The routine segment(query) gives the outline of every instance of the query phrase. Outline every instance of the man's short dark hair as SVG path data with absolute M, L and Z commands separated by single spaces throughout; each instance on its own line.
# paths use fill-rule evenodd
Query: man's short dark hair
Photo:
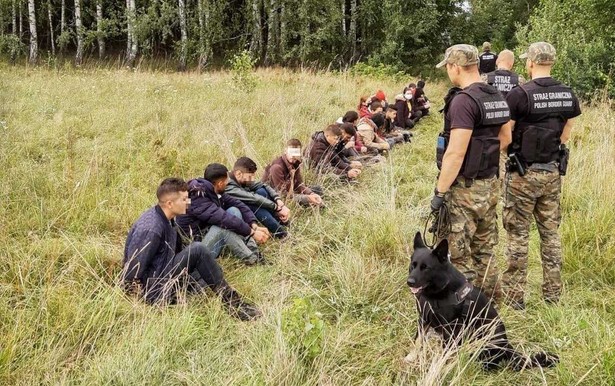
M 338 137 L 341 136 L 341 131 L 340 126 L 336 124 L 333 124 L 326 127 L 325 132 L 336 136 Z
M 417 83 L 417 88 L 424 88 L 425 86 L 425 81 L 423 80 L 419 80 Z
M 243 172 L 246 173 L 255 173 L 257 170 L 257 166 L 255 162 L 251 159 L 248 157 L 241 157 L 236 160 L 236 161 L 233 167 L 234 171 L 238 170 Z
M 409 83 L 408 88 L 415 88 L 417 87 L 415 83 Z
M 355 121 L 359 119 L 359 115 L 356 111 L 352 110 L 350 110 L 345 113 L 342 119 L 343 122 L 346 123 L 354 123 Z
M 204 173 L 204 178 L 210 182 L 213 183 L 223 178 L 228 178 L 228 171 L 227 167 L 221 164 L 217 163 L 213 163 L 206 166 Z
M 387 111 L 396 111 L 397 113 L 397 107 L 395 105 L 389 104 L 387 107 Z
M 188 184 L 181 178 L 171 177 L 163 180 L 157 189 L 156 195 L 160 203 L 164 197 L 170 194 L 175 193 L 181 192 L 188 191 Z
M 382 103 L 378 100 L 375 100 L 371 102 L 370 107 L 371 111 L 374 111 L 379 108 L 382 107 Z
M 377 128 L 381 128 L 385 123 L 385 115 L 382 113 L 377 113 L 373 115 L 372 114 L 371 120 L 373 121 Z
M 347 134 L 351 136 L 353 136 L 356 134 L 356 130 L 353 124 L 348 122 L 340 125 L 341 130 L 345 132 Z
M 293 138 L 294 139 L 290 139 L 287 143 L 287 146 L 290 147 L 301 147 L 302 145 L 299 139 Z

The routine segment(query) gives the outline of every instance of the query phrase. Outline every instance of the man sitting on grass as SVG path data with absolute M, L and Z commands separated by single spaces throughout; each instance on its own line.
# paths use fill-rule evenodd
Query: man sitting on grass
M 331 172 L 339 176 L 343 179 L 350 180 L 355 179 L 360 173 L 360 162 L 354 161 L 350 163 L 344 162 L 341 158 L 337 156 L 336 147 L 342 136 L 342 131 L 337 124 L 331 124 L 324 131 L 320 131 L 313 134 L 311 142 L 308 146 L 309 166 L 314 169 L 319 174 Z
M 254 319 L 262 315 L 258 309 L 243 300 L 241 295 L 226 282 L 221 268 L 210 251 L 201 242 L 193 242 L 182 250 L 182 244 L 179 239 L 174 217 L 186 214 L 186 208 L 190 201 L 188 197 L 188 186 L 184 180 L 177 178 L 166 178 L 157 189 L 158 204 L 144 212 L 129 230 L 125 246 L 122 278 L 125 288 L 129 293 L 141 296 L 149 303 L 176 303 L 177 289 L 191 280 L 190 275 L 197 272 L 206 285 L 219 295 L 226 309 L 234 316 L 242 320 Z
M 290 216 L 290 211 L 281 199 L 279 194 L 275 190 L 265 183 L 258 181 L 255 182 L 255 174 L 257 170 L 257 165 L 253 160 L 247 157 L 240 157 L 235 163 L 230 175 L 230 179 L 225 191 L 229 195 L 241 201 L 249 207 L 254 213 L 259 222 L 265 226 L 274 237 L 279 238 L 283 238 L 287 236 L 287 227 Z
M 248 206 L 224 192 L 229 181 L 228 170 L 225 166 L 217 163 L 212 163 L 205 168 L 204 177 L 191 180 L 188 184 L 191 203 L 186 214 L 178 217 L 177 221 L 182 231 L 182 235 L 189 240 L 202 241 L 217 259 L 225 245 L 232 253 L 244 261 L 246 265 L 262 264 L 266 262 L 259 250 L 257 243 L 262 244 L 266 242 L 270 236 L 268 229 L 259 226 L 255 216 Z
M 287 142 L 287 147 L 284 154 L 271 162 L 265 169 L 262 181 L 270 185 L 277 191 L 301 205 L 319 207 L 324 205 L 322 198 L 322 189 L 318 186 L 309 187 L 304 184 L 300 169 L 302 156 L 301 142 L 297 139 L 293 138 Z

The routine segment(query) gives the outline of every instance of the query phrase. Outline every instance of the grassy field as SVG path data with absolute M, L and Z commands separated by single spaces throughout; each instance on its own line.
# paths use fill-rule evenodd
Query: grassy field
M 473 348 L 466 347 L 453 356 L 429 346 L 419 352 L 417 363 L 403 365 L 402 358 L 412 350 L 416 323 L 415 302 L 405 284 L 411 239 L 423 225 L 435 181 L 434 144 L 443 119 L 437 113 L 425 119 L 416 131 L 413 143 L 392 151 L 387 162 L 363 172 L 358 186 L 346 187 L 325 180 L 327 208 L 320 212 L 296 208 L 291 240 L 267 244 L 265 254 L 275 264 L 265 267 L 246 267 L 231 258 L 220 259 L 229 281 L 263 308 L 264 317 L 250 324 L 230 318 L 214 296 L 191 297 L 187 303 L 165 308 L 147 306 L 126 298 L 117 287 L 126 232 L 138 215 L 154 203 L 156 185 L 166 176 L 196 177 L 210 161 L 230 164 L 241 155 L 253 157 L 261 169 L 282 151 L 285 140 L 296 136 L 306 143 L 309 135 L 355 107 L 360 95 L 382 88 L 391 97 L 402 90 L 402 83 L 329 74 L 259 71 L 253 92 L 235 86 L 229 73 L 188 74 L 136 73 L 125 71 L 52 71 L 0 65 L 0 197 L 0 260 L 0 385 L 78 384 L 337 385 L 443 384 L 507 385 L 615 385 L 615 201 L 610 190 L 615 182 L 615 118 L 611 104 L 586 106 L 573 134 L 571 167 L 564 183 L 563 226 L 565 292 L 559 306 L 545 306 L 540 297 L 541 272 L 536 231 L 532 230 L 528 309 L 522 312 L 500 309 L 513 343 L 526 353 L 544 348 L 559 353 L 562 362 L 556 369 L 486 373 L 471 359 Z M 448 86 L 428 83 L 427 91 L 437 109 Z M 502 231 L 497 251 L 502 269 L 506 236 Z

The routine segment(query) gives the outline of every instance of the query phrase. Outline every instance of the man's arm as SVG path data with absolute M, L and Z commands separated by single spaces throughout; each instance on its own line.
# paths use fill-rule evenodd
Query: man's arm
M 574 124 L 574 118 L 571 118 L 567 120 L 560 138 L 562 144 L 566 144 L 570 137 L 570 134 Z
M 145 285 L 143 279 L 144 272 L 148 269 L 158 250 L 161 240 L 160 235 L 150 230 L 137 230 L 130 236 L 125 249 L 125 258 L 123 274 L 124 281 L 138 281 Z
M 456 128 L 452 128 L 450 137 L 449 144 L 443 158 L 442 166 L 439 178 L 436 187 L 439 193 L 444 193 L 448 191 L 458 175 L 462 165 L 472 134 L 472 129 Z
M 269 210 L 275 210 L 276 206 L 275 202 L 268 199 L 249 190 L 240 187 L 234 184 L 229 183 L 225 189 L 225 193 L 237 199 L 246 204 L 255 206 L 262 207 Z
M 516 122 L 512 120 L 508 120 L 510 121 L 503 125 L 502 126 L 498 134 L 498 138 L 500 141 L 500 151 L 506 150 L 511 143 L 512 143 L 512 130 Z

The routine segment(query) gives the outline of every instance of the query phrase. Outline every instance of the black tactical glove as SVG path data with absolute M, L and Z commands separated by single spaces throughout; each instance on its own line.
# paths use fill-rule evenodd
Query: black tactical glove
M 445 199 L 444 193 L 441 193 L 436 190 L 434 196 L 431 201 L 431 207 L 432 211 L 437 212 L 441 208 L 444 203 Z

